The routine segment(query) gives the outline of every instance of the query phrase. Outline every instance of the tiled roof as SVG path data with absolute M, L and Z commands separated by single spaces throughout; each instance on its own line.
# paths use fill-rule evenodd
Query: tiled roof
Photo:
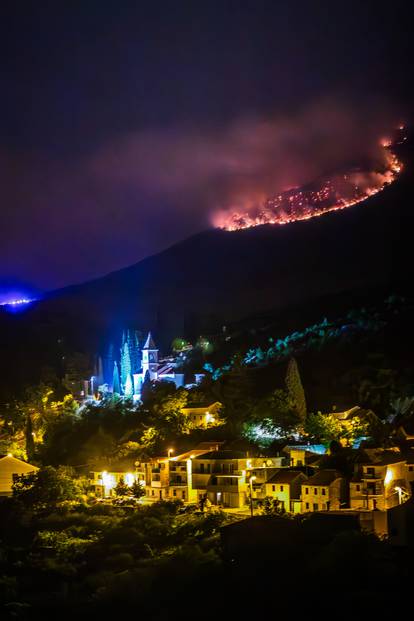
M 308 479 L 308 480 L 302 483 L 307 485 L 312 486 L 312 485 L 319 486 L 324 486 L 330 484 L 338 478 L 343 478 L 342 474 L 335 470 L 329 469 L 324 469 L 326 470 L 321 470 Z
M 381 466 L 400 462 L 405 460 L 398 446 L 389 449 L 375 448 L 368 448 L 361 450 L 356 460 L 357 463 L 371 465 L 369 464 Z
M 279 483 L 284 484 L 284 483 L 288 484 L 295 480 L 298 476 L 302 477 L 304 476 L 302 472 L 295 470 L 281 469 L 270 478 L 266 482 L 266 484 L 272 484 Z
M 218 451 L 212 451 L 207 453 L 202 456 L 203 459 L 221 460 L 232 459 L 246 459 L 246 453 L 239 451 L 222 450 Z

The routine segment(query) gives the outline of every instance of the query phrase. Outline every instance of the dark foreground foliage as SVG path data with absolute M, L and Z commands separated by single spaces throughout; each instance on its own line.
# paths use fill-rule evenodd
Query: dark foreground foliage
M 116 615 L 143 619 L 214 618 L 237 615 L 241 618 L 290 611 L 294 618 L 304 611 L 321 610 L 338 618 L 351 614 L 353 605 L 360 610 L 378 612 L 404 590 L 409 578 L 409 565 L 404 556 L 372 536 L 362 535 L 354 529 L 341 532 L 310 525 L 304 527 L 295 520 L 279 516 L 262 516 L 252 525 L 250 521 L 236 522 L 222 513 L 188 512 L 180 503 L 164 502 L 138 507 L 117 507 L 100 503 L 88 505 L 78 501 L 63 501 L 51 506 L 41 505 L 35 510 L 28 508 L 17 495 L 14 499 L 3 499 L 0 505 L 0 607 L 2 619 L 65 619 L 112 618 Z M 234 538 L 232 530 L 242 525 Z

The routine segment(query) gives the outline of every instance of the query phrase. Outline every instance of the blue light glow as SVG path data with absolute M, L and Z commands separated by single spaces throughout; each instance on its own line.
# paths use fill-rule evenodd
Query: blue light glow
M 5 311 L 10 312 L 18 312 L 26 310 L 28 306 L 35 302 L 37 298 L 30 297 L 26 294 L 14 290 L 5 292 L 0 290 L 0 305 Z

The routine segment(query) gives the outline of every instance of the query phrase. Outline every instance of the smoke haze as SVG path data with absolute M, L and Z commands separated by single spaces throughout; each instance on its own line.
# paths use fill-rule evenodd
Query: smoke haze
M 3 279 L 8 281 L 26 279 L 33 273 L 32 284 L 45 290 L 98 276 L 135 262 L 187 236 L 210 226 L 216 213 L 237 206 L 247 210 L 271 195 L 308 182 L 331 171 L 368 161 L 374 170 L 382 164 L 384 155 L 379 142 L 398 120 L 388 106 L 373 101 L 355 106 L 339 98 L 328 98 L 288 114 L 267 118 L 240 118 L 222 127 L 182 125 L 178 127 L 157 128 L 114 135 L 92 151 L 85 153 L 80 149 L 72 159 L 44 152 L 11 153 L 0 149 L 0 170 L 3 242 L 0 252 Z M 31 266 L 27 265 L 28 248 Z

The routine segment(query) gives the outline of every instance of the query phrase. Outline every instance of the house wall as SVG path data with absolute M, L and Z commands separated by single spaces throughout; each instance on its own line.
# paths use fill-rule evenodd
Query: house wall
M 376 509 L 383 511 L 399 505 L 399 495 L 395 488 L 397 485 L 410 493 L 410 485 L 407 479 L 407 468 L 405 462 L 395 462 L 397 463 L 386 465 L 370 465 L 364 464 L 360 475 L 361 481 L 350 483 L 350 507 L 356 509 L 362 508 L 372 510 Z
M 38 470 L 38 468 L 32 465 L 10 456 L 0 459 L 0 495 L 7 496 L 13 495 L 12 494 L 13 475 L 29 474 Z
M 339 510 L 344 497 L 344 479 L 338 478 L 329 485 L 322 486 L 314 485 L 308 483 L 302 484 L 302 512 L 334 510 Z

